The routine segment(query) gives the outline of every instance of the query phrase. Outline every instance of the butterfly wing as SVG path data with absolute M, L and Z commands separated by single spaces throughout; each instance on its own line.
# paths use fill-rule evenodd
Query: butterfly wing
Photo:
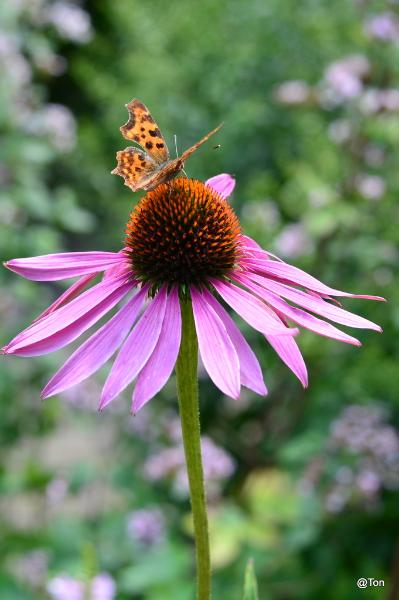
M 179 158 L 179 159 L 183 164 L 189 157 L 193 153 L 202 145 L 213 135 L 218 131 L 220 130 L 223 125 L 223 123 L 221 123 L 215 128 L 207 134 L 195 144 L 184 152 L 183 153 Z
M 151 115 L 147 107 L 140 100 L 134 99 L 125 106 L 128 110 L 129 116 L 127 123 L 120 128 L 122 135 L 127 139 L 138 143 L 150 156 L 158 165 L 163 164 L 169 160 L 169 152 L 164 138 L 157 124 Z
M 124 178 L 125 185 L 129 187 L 134 191 L 141 189 L 146 189 L 147 182 L 152 179 L 153 176 L 159 167 L 152 157 L 142 150 L 132 147 L 127 147 L 126 149 L 117 152 L 117 166 L 112 172 L 112 174 L 117 174 Z

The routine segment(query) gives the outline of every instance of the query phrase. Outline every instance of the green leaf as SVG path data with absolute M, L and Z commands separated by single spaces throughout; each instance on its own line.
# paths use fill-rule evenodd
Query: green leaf
M 244 595 L 243 600 L 259 600 L 258 589 L 256 578 L 253 565 L 253 561 L 254 560 L 250 559 L 247 564 L 245 575 L 244 591 Z

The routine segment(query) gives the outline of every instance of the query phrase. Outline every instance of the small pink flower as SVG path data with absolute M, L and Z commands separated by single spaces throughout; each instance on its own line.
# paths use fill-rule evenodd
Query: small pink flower
M 294 337 L 300 330 L 289 327 L 288 322 L 342 342 L 360 346 L 360 342 L 323 319 L 356 328 L 367 328 L 381 331 L 379 326 L 364 318 L 348 312 L 331 300 L 335 296 L 383 300 L 378 297 L 351 294 L 331 288 L 305 272 L 274 257 L 241 232 L 238 221 L 226 199 L 234 187 L 234 179 L 226 173 L 203 183 L 188 179 L 177 179 L 157 187 L 142 198 L 132 213 L 127 227 L 126 248 L 119 252 L 74 252 L 10 260 L 5 264 L 9 269 L 31 280 L 50 281 L 80 277 L 72 286 L 26 329 L 3 348 L 3 353 L 24 356 L 42 355 L 62 348 L 76 339 L 118 305 L 116 313 L 77 349 L 46 385 L 42 393 L 45 398 L 64 391 L 93 374 L 119 350 L 104 386 L 99 407 L 104 408 L 135 379 L 131 410 L 136 412 L 164 386 L 173 371 L 179 350 L 181 334 L 180 297 L 191 297 L 200 353 L 205 369 L 217 387 L 228 396 L 238 399 L 242 385 L 261 395 L 267 393 L 258 359 L 224 306 L 229 307 L 264 337 L 305 387 L 308 382 L 306 366 Z M 85 291 L 85 287 L 100 273 L 104 273 L 102 280 Z
M 116 593 L 116 585 L 114 580 L 109 574 L 104 572 L 97 575 L 88 583 L 73 578 L 67 575 L 60 575 L 50 580 L 47 585 L 47 590 L 50 597 L 54 600 L 114 600 Z
M 397 17 L 393 14 L 389 12 L 385 12 L 374 16 L 365 23 L 365 32 L 371 37 L 385 41 L 395 41 L 399 40 L 399 23 Z

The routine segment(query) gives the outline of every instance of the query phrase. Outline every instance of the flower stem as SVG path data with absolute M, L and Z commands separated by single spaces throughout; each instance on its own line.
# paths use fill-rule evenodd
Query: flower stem
M 182 325 L 182 337 L 179 355 L 176 366 L 178 396 L 185 454 L 188 475 L 196 548 L 197 572 L 197 600 L 209 600 L 211 596 L 211 575 L 208 524 L 204 480 L 201 451 L 197 371 L 198 359 L 198 345 L 192 308 L 191 299 L 183 299 L 181 303 Z

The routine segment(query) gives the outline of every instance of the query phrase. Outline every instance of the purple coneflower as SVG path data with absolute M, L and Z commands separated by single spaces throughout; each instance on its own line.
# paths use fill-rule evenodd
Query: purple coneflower
M 333 296 L 352 297 L 383 300 L 377 296 L 354 295 L 328 287 L 307 273 L 278 259 L 262 249 L 250 238 L 241 233 L 239 222 L 227 200 L 236 184 L 231 176 L 224 174 L 209 179 L 206 183 L 184 178 L 176 179 L 147 193 L 134 208 L 127 226 L 124 250 L 117 252 L 74 252 L 11 260 L 5 264 L 11 270 L 31 280 L 50 281 L 80 277 L 65 293 L 26 329 L 17 335 L 3 350 L 4 354 L 35 356 L 58 350 L 73 341 L 118 305 L 116 313 L 79 346 L 47 384 L 42 393 L 43 398 L 62 392 L 90 376 L 119 350 L 103 388 L 100 406 L 102 410 L 136 378 L 131 408 L 135 413 L 165 385 L 176 363 L 181 340 L 181 318 L 180 299 L 191 298 L 200 354 L 206 370 L 217 387 L 226 395 L 238 398 L 241 384 L 261 395 L 268 393 L 257 358 L 225 307 L 227 305 L 256 330 L 260 332 L 305 387 L 308 381 L 306 366 L 294 338 L 299 330 L 289 326 L 288 321 L 324 336 L 359 346 L 359 341 L 316 315 L 343 325 L 381 331 L 379 326 L 364 318 L 348 312 L 332 301 Z M 86 286 L 100 273 L 104 273 L 102 280 L 85 291 Z

